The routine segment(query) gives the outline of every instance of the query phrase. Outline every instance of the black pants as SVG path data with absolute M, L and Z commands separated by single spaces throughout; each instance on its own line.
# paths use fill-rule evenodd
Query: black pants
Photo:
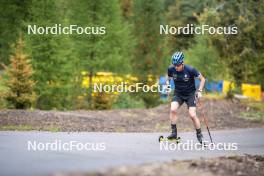
M 195 92 L 196 91 L 194 91 L 190 93 L 185 95 L 186 94 L 182 94 L 180 93 L 174 92 L 174 95 L 172 101 L 175 101 L 179 103 L 179 105 L 181 105 L 185 102 L 187 104 L 188 108 L 191 107 L 196 107 Z

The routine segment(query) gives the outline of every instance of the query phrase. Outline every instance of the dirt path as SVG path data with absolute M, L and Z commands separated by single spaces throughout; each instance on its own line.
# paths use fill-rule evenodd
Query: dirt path
M 106 176 L 132 176 L 136 175 L 141 176 L 145 176 L 149 175 L 154 176 L 182 176 L 180 175 L 189 176 L 221 176 L 225 175 L 232 176 L 264 176 L 264 156 L 250 155 L 246 155 L 244 156 L 237 156 L 221 157 L 209 159 L 190 160 L 182 161 L 176 161 L 160 163 L 145 164 L 140 166 L 131 166 L 115 168 L 109 169 L 105 171 L 101 172 L 79 173 L 70 173 L 64 175 L 79 176 L 90 176 L 95 175 Z
M 45 111 L 37 110 L 31 111 L 27 110 L 4 110 L 0 111 L 0 127 L 22 125 L 27 125 L 36 130 L 44 130 L 52 128 L 56 128 L 60 131 L 97 131 L 120 132 L 152 132 L 169 131 L 169 105 L 163 105 L 150 109 L 131 109 L 113 110 L 91 111 L 80 110 L 78 111 Z M 206 100 L 204 103 L 206 114 L 209 120 L 211 130 L 244 128 L 264 127 L 264 121 L 251 121 L 239 118 L 241 112 L 245 112 L 247 110 L 239 104 L 224 100 Z M 182 131 L 189 131 L 194 129 L 191 121 L 189 118 L 186 106 L 185 105 L 179 109 L 179 115 L 178 128 Z

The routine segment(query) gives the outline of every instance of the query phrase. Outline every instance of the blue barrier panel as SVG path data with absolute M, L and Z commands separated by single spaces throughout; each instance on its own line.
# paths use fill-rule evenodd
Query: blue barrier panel
M 161 85 L 165 85 L 166 83 L 166 77 L 165 76 L 161 76 L 159 80 L 159 84 Z
M 165 98 L 163 97 L 165 96 L 166 98 L 166 94 L 167 94 L 165 89 L 164 88 L 163 84 L 164 86 L 166 83 L 166 77 L 165 76 L 161 76 L 159 80 L 159 85 L 161 85 L 162 87 L 161 92 L 160 90 L 161 95 L 161 99 Z
M 222 80 L 217 82 L 213 81 L 210 81 L 206 80 L 205 85 L 205 87 L 204 87 L 206 91 L 213 92 L 217 91 L 218 92 L 222 92 L 223 86 L 223 82 Z M 200 80 L 199 79 L 195 79 L 195 85 L 196 89 L 198 89 L 200 82 Z
M 162 89 L 160 93 L 161 94 L 160 98 L 162 101 L 166 101 L 168 98 L 167 93 L 164 86 L 163 88 L 162 86 Z M 161 76 L 159 80 L 159 85 L 166 85 L 166 77 L 165 76 Z M 170 85 L 172 90 L 174 90 L 175 87 L 174 82 L 173 80 L 170 80 Z
M 171 78 L 170 83 L 171 89 L 174 90 L 175 89 L 175 85 L 173 80 Z
M 212 83 L 207 80 L 206 79 L 205 85 L 205 89 L 206 91 L 210 91 L 211 93 L 212 89 Z
M 217 82 L 213 82 L 213 91 L 217 91 L 218 82 L 217 84 Z
M 219 82 L 218 80 L 216 91 L 217 89 L 217 92 L 221 93 L 223 89 L 223 81 L 221 79 Z
M 214 82 L 210 82 L 211 90 L 212 91 L 214 92 L 217 91 L 217 87 L 218 83 L 213 81 Z

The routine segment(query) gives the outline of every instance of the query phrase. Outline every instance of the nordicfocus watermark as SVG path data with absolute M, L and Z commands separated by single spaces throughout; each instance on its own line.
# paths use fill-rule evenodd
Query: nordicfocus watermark
M 155 84 L 151 85 L 147 85 L 142 83 L 128 84 L 124 82 L 119 83 L 121 84 L 111 84 L 111 85 L 99 83 L 97 84 L 96 82 L 93 86 L 93 91 L 96 92 L 120 92 L 118 93 L 127 92 L 141 92 L 139 91 L 146 92 L 161 92 L 165 90 L 165 89 L 169 90 L 171 88 L 166 85 Z
M 160 150 L 170 151 L 174 151 L 191 150 L 210 150 L 227 151 L 234 151 L 238 150 L 238 144 L 236 143 L 208 143 L 206 140 L 203 145 L 192 140 L 187 140 L 186 142 L 182 142 L 177 144 L 173 142 L 163 141 L 165 142 L 160 142 Z
M 33 25 L 28 25 L 27 27 L 27 31 L 28 35 L 46 35 L 50 34 L 57 35 L 65 34 L 68 35 L 75 34 L 82 35 L 80 34 L 93 35 L 102 35 L 106 34 L 106 27 L 102 26 L 84 26 L 86 27 L 75 25 L 75 24 L 67 26 L 62 26 L 62 24 L 55 24 L 52 26 L 39 26 L 35 24 Z
M 205 25 L 196 26 L 193 24 L 188 24 L 185 26 L 178 26 L 160 25 L 160 26 L 159 30 L 161 35 L 166 35 L 171 34 L 176 35 L 189 35 L 196 34 L 201 35 L 208 34 L 212 35 L 216 34 L 233 35 L 238 34 L 238 30 L 237 26 L 228 26 L 222 27 L 224 26 L 219 26 L 217 27 L 204 24 Z
M 103 142 L 98 143 L 92 142 L 88 142 L 84 143 L 79 141 L 70 141 L 64 142 L 60 140 L 55 140 L 51 142 L 40 142 L 33 140 L 35 141 L 27 141 L 27 150 L 30 151 L 104 151 L 106 148 L 106 144 Z

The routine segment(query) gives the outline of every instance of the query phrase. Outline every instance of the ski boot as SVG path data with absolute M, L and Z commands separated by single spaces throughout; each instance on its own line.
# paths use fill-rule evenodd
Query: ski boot
M 197 138 L 200 144 L 204 144 L 204 139 L 202 133 L 197 133 Z
M 177 137 L 176 133 L 172 133 L 166 138 L 169 140 L 176 140 L 177 138 Z

